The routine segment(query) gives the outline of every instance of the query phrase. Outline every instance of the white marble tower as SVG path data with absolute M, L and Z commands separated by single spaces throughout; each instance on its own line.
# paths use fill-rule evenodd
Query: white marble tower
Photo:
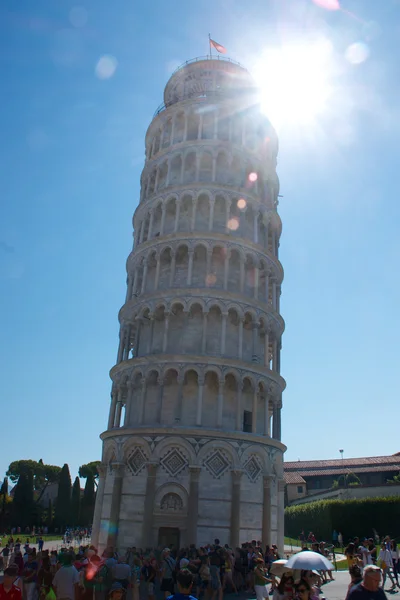
M 103 451 L 93 528 L 93 542 L 102 548 L 111 543 L 119 548 L 174 544 L 205 544 L 216 537 L 234 547 L 250 539 L 283 545 L 283 454 L 285 447 L 281 442 L 281 407 L 285 383 L 280 374 L 280 349 L 284 324 L 279 307 L 283 269 L 277 257 L 282 224 L 277 212 L 279 183 L 276 171 L 278 144 L 276 133 L 257 105 L 257 94 L 250 73 L 234 61 L 207 57 L 189 61 L 174 72 L 164 90 L 164 104 L 157 110 L 147 132 L 145 144 L 146 159 L 141 178 L 140 202 L 134 216 L 135 243 L 127 262 L 127 296 L 120 313 L 120 339 L 117 362 L 111 371 L 112 397 L 107 430 L 102 435 Z

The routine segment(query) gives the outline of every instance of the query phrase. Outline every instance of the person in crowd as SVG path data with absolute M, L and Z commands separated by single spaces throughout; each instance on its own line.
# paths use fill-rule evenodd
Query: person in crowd
M 147 592 L 147 596 L 148 600 L 155 600 L 155 588 L 156 570 L 152 564 L 149 556 L 146 556 L 143 562 L 142 572 L 142 576 L 146 584 Z
M 38 565 L 36 558 L 36 553 L 31 549 L 27 554 L 27 561 L 24 566 L 23 573 L 22 572 L 23 577 L 24 599 L 27 600 L 35 600 L 37 583 Z
M 294 589 L 296 598 L 299 600 L 310 600 L 311 598 L 311 588 L 307 581 L 303 579 L 301 579 L 296 585 Z
M 125 590 L 127 590 L 131 580 L 131 570 L 129 566 L 126 561 L 126 556 L 122 555 L 119 560 L 112 568 L 113 583 L 117 582 L 121 583 Z
M 114 582 L 116 583 L 113 583 L 109 592 L 108 598 L 111 600 L 124 600 L 126 596 L 126 591 L 124 587 L 118 582 Z
M 133 564 L 131 570 L 131 578 L 132 596 L 132 600 L 139 600 L 139 595 L 141 575 L 141 562 L 139 557 L 135 553 L 133 560 Z
M 341 532 L 339 532 L 338 535 L 338 546 L 341 548 L 343 548 L 343 536 Z
M 377 550 L 373 538 L 369 538 L 368 543 L 368 550 L 369 550 L 372 563 L 372 564 L 376 564 L 377 560 Z
M 364 568 L 362 582 L 352 587 L 347 597 L 347 600 L 387 600 L 386 594 L 381 586 L 382 576 L 381 569 L 374 565 L 369 565 Z
M 170 595 L 174 593 L 174 578 L 176 563 L 175 559 L 171 557 L 171 552 L 169 548 L 165 548 L 162 553 L 161 568 L 161 584 L 160 588 L 164 593 L 165 598 L 169 597 Z
M 393 576 L 391 571 L 393 568 L 393 564 L 391 550 L 387 546 L 387 542 L 383 541 L 381 545 L 381 549 L 378 556 L 378 566 L 382 569 L 383 577 L 383 588 L 384 588 L 387 576 L 391 580 L 392 586 L 390 591 L 394 591 L 396 587 L 396 582 Z
M 20 588 L 15 585 L 15 581 L 18 575 L 17 570 L 14 566 L 10 566 L 4 570 L 4 574 L 2 583 L 0 585 L 0 600 L 22 600 L 22 593 Z
M 197 600 L 192 594 L 192 590 L 194 583 L 194 577 L 192 573 L 187 569 L 183 569 L 178 572 L 176 579 L 177 582 L 178 592 L 173 594 L 168 597 L 168 600 Z
M 399 550 L 396 542 L 393 538 L 391 541 L 391 551 L 393 567 L 393 574 L 396 580 L 397 585 L 399 586 L 399 577 L 398 579 L 399 571 Z
M 236 586 L 234 582 L 233 575 L 234 563 L 232 554 L 229 551 L 229 549 L 225 549 L 222 553 L 222 557 L 224 561 L 224 570 L 223 574 L 222 581 L 223 592 L 225 592 L 227 587 L 232 590 L 237 594 L 238 592 Z
M 364 567 L 368 565 L 368 564 L 372 564 L 371 552 L 369 549 L 368 544 L 368 540 L 365 538 L 358 548 L 358 552 L 361 558 Z
M 62 558 L 62 565 L 56 573 L 53 579 L 53 586 L 56 594 L 57 600 L 76 600 L 78 593 L 79 575 L 77 570 L 73 564 L 73 557 L 69 554 L 65 554 Z
M 9 544 L 6 544 L 6 545 L 2 550 L 0 554 L 2 555 L 4 562 L 4 569 L 7 569 L 9 562 L 10 555 L 11 553 Z
M 353 565 L 349 570 L 351 580 L 349 584 L 347 593 L 346 598 L 345 600 L 348 600 L 348 597 L 350 592 L 352 588 L 362 582 L 363 576 L 362 578 L 362 573 L 361 568 L 357 565 Z
M 279 584 L 275 588 L 273 592 L 273 600 L 292 600 L 294 596 L 294 581 L 293 576 L 289 573 L 284 573 L 281 578 Z
M 259 557 L 254 559 L 254 584 L 256 596 L 257 600 L 262 600 L 269 597 L 269 590 L 267 584 L 271 584 L 271 580 L 268 576 L 268 571 L 265 565 L 263 558 Z
M 345 551 L 345 555 L 348 563 L 348 567 L 349 571 L 350 569 L 353 565 L 358 565 L 360 561 L 356 553 L 355 543 L 351 542 L 350 542 L 346 548 Z
M 37 574 L 37 588 L 39 591 L 39 597 L 41 600 L 45 598 L 49 593 L 52 588 L 53 575 L 50 562 L 50 558 L 47 556 L 43 556 L 40 567 Z

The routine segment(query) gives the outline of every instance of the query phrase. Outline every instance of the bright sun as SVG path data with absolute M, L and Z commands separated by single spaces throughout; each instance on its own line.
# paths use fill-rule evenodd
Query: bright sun
M 308 44 L 289 45 L 278 49 L 269 49 L 265 51 L 253 70 L 254 77 L 261 91 L 261 103 L 262 109 L 276 128 L 280 129 L 299 124 L 309 125 L 326 110 L 332 91 L 332 45 L 328 40 L 324 39 Z

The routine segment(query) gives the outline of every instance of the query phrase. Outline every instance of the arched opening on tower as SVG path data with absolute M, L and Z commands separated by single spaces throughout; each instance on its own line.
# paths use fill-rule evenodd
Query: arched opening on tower
M 201 194 L 197 199 L 196 204 L 195 227 L 195 231 L 208 231 L 209 226 L 210 210 L 210 200 L 207 194 Z
M 255 275 L 255 263 L 253 257 L 247 254 L 245 264 L 245 277 L 244 294 L 252 297 L 254 293 Z
M 181 183 L 182 163 L 182 159 L 181 154 L 177 154 L 173 156 L 170 162 L 169 185 L 173 186 L 174 185 L 178 185 Z
M 182 422 L 187 426 L 194 426 L 196 422 L 196 414 L 198 394 L 198 377 L 197 372 L 193 370 L 190 370 L 185 373 L 183 386 L 182 409 Z
M 172 307 L 170 313 L 169 321 L 168 342 L 167 346 L 168 348 L 168 353 L 177 354 L 182 354 L 182 341 L 184 332 L 185 320 L 184 309 L 183 305 L 179 303 L 175 303 Z
M 196 156 L 195 152 L 190 152 L 185 156 L 184 165 L 184 183 L 190 184 L 196 181 Z
M 240 291 L 240 264 L 241 260 L 239 252 L 235 249 L 232 249 L 229 261 L 228 286 L 228 291 L 239 293 Z
M 158 183 L 157 190 L 160 190 L 166 187 L 167 178 L 168 172 L 168 161 L 166 160 L 159 166 L 158 179 Z
M 208 316 L 207 337 L 206 353 L 211 356 L 219 356 L 221 353 L 221 341 L 222 321 L 222 317 L 221 310 L 218 306 L 214 306 L 210 308 Z
M 244 187 L 243 184 L 244 175 L 243 170 L 242 162 L 239 156 L 234 155 L 231 162 L 231 167 L 230 167 L 228 183 L 233 186 L 238 187 Z
M 233 374 L 229 373 L 225 378 L 224 395 L 223 411 L 223 415 L 222 426 L 224 430 L 230 431 L 234 431 L 236 427 L 237 399 L 237 382 Z
M 253 347 L 253 319 L 250 313 L 246 313 L 244 318 L 243 327 L 243 332 L 242 355 L 242 359 L 245 361 L 250 362 L 252 361 Z
M 152 354 L 158 354 L 162 353 L 163 349 L 163 344 L 165 329 L 165 309 L 164 304 L 156 308 L 153 315 L 154 322 L 153 325 L 153 333 Z
M 229 309 L 228 314 L 227 320 L 226 337 L 226 345 L 225 356 L 235 359 L 239 358 L 239 317 L 238 312 L 234 309 Z
M 205 427 L 215 428 L 217 420 L 216 419 L 217 406 L 218 402 L 219 384 L 217 375 L 212 371 L 207 371 L 205 378 L 205 382 L 203 398 L 202 425 Z
M 162 201 L 161 203 L 160 201 L 154 209 L 153 219 L 152 236 L 154 238 L 159 237 L 161 232 L 162 214 Z
M 207 275 L 206 283 L 207 287 L 221 288 L 223 287 L 224 277 L 225 263 L 226 249 L 218 246 L 213 248 L 211 259 L 210 271 Z
M 145 292 L 148 293 L 155 291 L 155 280 L 157 263 L 156 254 L 154 250 L 148 257 L 147 262 L 147 266 L 146 287 Z
M 129 421 L 127 424 L 128 426 L 136 424 L 140 422 L 141 393 L 142 391 L 142 377 L 140 373 L 136 373 L 131 380 L 132 389 L 131 400 L 132 405 L 129 409 Z
M 159 289 L 167 289 L 170 285 L 171 262 L 172 258 L 172 253 L 170 248 L 166 248 L 162 250 L 160 257 L 160 262 L 159 285 Z
M 172 128 L 172 119 L 170 116 L 166 121 L 164 125 L 163 132 L 162 144 L 162 148 L 167 148 L 170 144 Z
M 164 380 L 164 386 L 162 408 L 162 413 L 161 422 L 164 424 L 175 425 L 179 425 L 181 421 L 182 411 L 181 400 L 178 393 L 179 389 L 178 382 L 178 372 L 174 369 L 170 369 L 165 373 Z
M 216 161 L 216 182 L 223 185 L 228 183 L 229 179 L 229 160 L 226 152 L 223 151 L 218 153 Z
M 154 148 L 153 155 L 154 155 L 159 152 L 160 148 L 161 130 L 162 129 L 158 129 L 155 135 L 154 142 Z
M 213 222 L 213 231 L 219 233 L 225 233 L 227 226 L 227 214 L 226 203 L 227 201 L 224 196 L 217 195 L 215 199 L 214 207 Z
M 180 112 L 175 116 L 174 133 L 173 142 L 174 144 L 183 142 L 184 140 L 185 124 L 186 117 L 184 112 Z
M 203 317 L 203 310 L 200 304 L 195 303 L 190 307 L 187 326 L 187 331 L 188 343 L 187 352 L 193 354 L 201 354 L 202 348 Z
M 239 145 L 242 145 L 243 135 L 243 117 L 242 117 L 241 113 L 235 113 L 233 117 L 232 118 L 232 142 Z
M 193 141 L 198 139 L 199 133 L 199 115 L 197 112 L 193 112 L 188 115 L 187 134 L 187 141 Z
M 197 245 L 194 250 L 193 259 L 192 287 L 203 288 L 205 285 L 207 265 L 207 253 L 206 248 L 202 245 Z
M 243 381 L 242 397 L 243 415 L 242 424 L 243 422 L 243 431 L 249 433 L 252 431 L 253 411 L 253 400 L 254 390 L 253 385 L 249 378 L 245 377 Z
M 155 192 L 156 172 L 156 168 L 154 168 L 151 173 L 150 175 L 148 187 L 148 191 L 147 196 L 150 197 Z
M 203 152 L 200 158 L 199 181 L 202 182 L 212 182 L 212 169 L 213 163 L 212 154 L 209 152 Z
M 178 223 L 178 231 L 188 232 L 192 231 L 193 204 L 193 198 L 191 194 L 185 194 L 181 200 L 180 213 Z
M 144 406 L 144 421 L 146 424 L 157 423 L 161 423 L 161 402 L 160 393 L 159 376 L 157 370 L 152 370 L 148 375 L 146 383 L 146 390 Z
M 176 253 L 175 272 L 173 286 L 181 288 L 186 287 L 187 283 L 188 263 L 188 249 L 186 245 L 182 245 L 177 248 Z
M 226 114 L 225 114 L 221 111 L 220 115 L 218 119 L 218 139 L 222 141 L 229 141 L 230 121 L 230 116 Z
M 205 112 L 203 114 L 202 130 L 201 137 L 203 139 L 213 139 L 214 135 L 214 124 L 215 116 L 214 107 L 212 107 Z
M 165 207 L 165 212 L 164 233 L 165 235 L 173 233 L 175 229 L 175 223 L 177 208 L 177 203 L 176 198 L 172 197 L 167 200 Z

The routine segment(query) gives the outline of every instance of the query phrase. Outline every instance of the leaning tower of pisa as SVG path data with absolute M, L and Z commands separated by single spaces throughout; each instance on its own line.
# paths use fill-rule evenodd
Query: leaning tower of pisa
M 163 105 L 157 110 L 147 132 L 145 142 L 145 163 L 141 178 L 140 201 L 134 215 L 134 247 L 127 261 L 127 294 L 119 314 L 120 334 L 117 362 L 111 370 L 112 387 L 108 429 L 101 435 L 103 450 L 93 527 L 93 542 L 101 548 L 115 544 L 120 549 L 137 546 L 206 544 L 216 537 L 234 547 L 250 539 L 283 545 L 283 454 L 285 447 L 281 442 L 281 412 L 284 381 L 280 374 L 281 337 L 285 326 L 279 308 L 283 270 L 278 258 L 281 222 L 277 212 L 279 184 L 276 172 L 278 145 L 276 133 L 257 105 L 257 96 L 252 77 L 246 69 L 231 60 L 206 57 L 186 62 L 172 74 L 165 88 Z

